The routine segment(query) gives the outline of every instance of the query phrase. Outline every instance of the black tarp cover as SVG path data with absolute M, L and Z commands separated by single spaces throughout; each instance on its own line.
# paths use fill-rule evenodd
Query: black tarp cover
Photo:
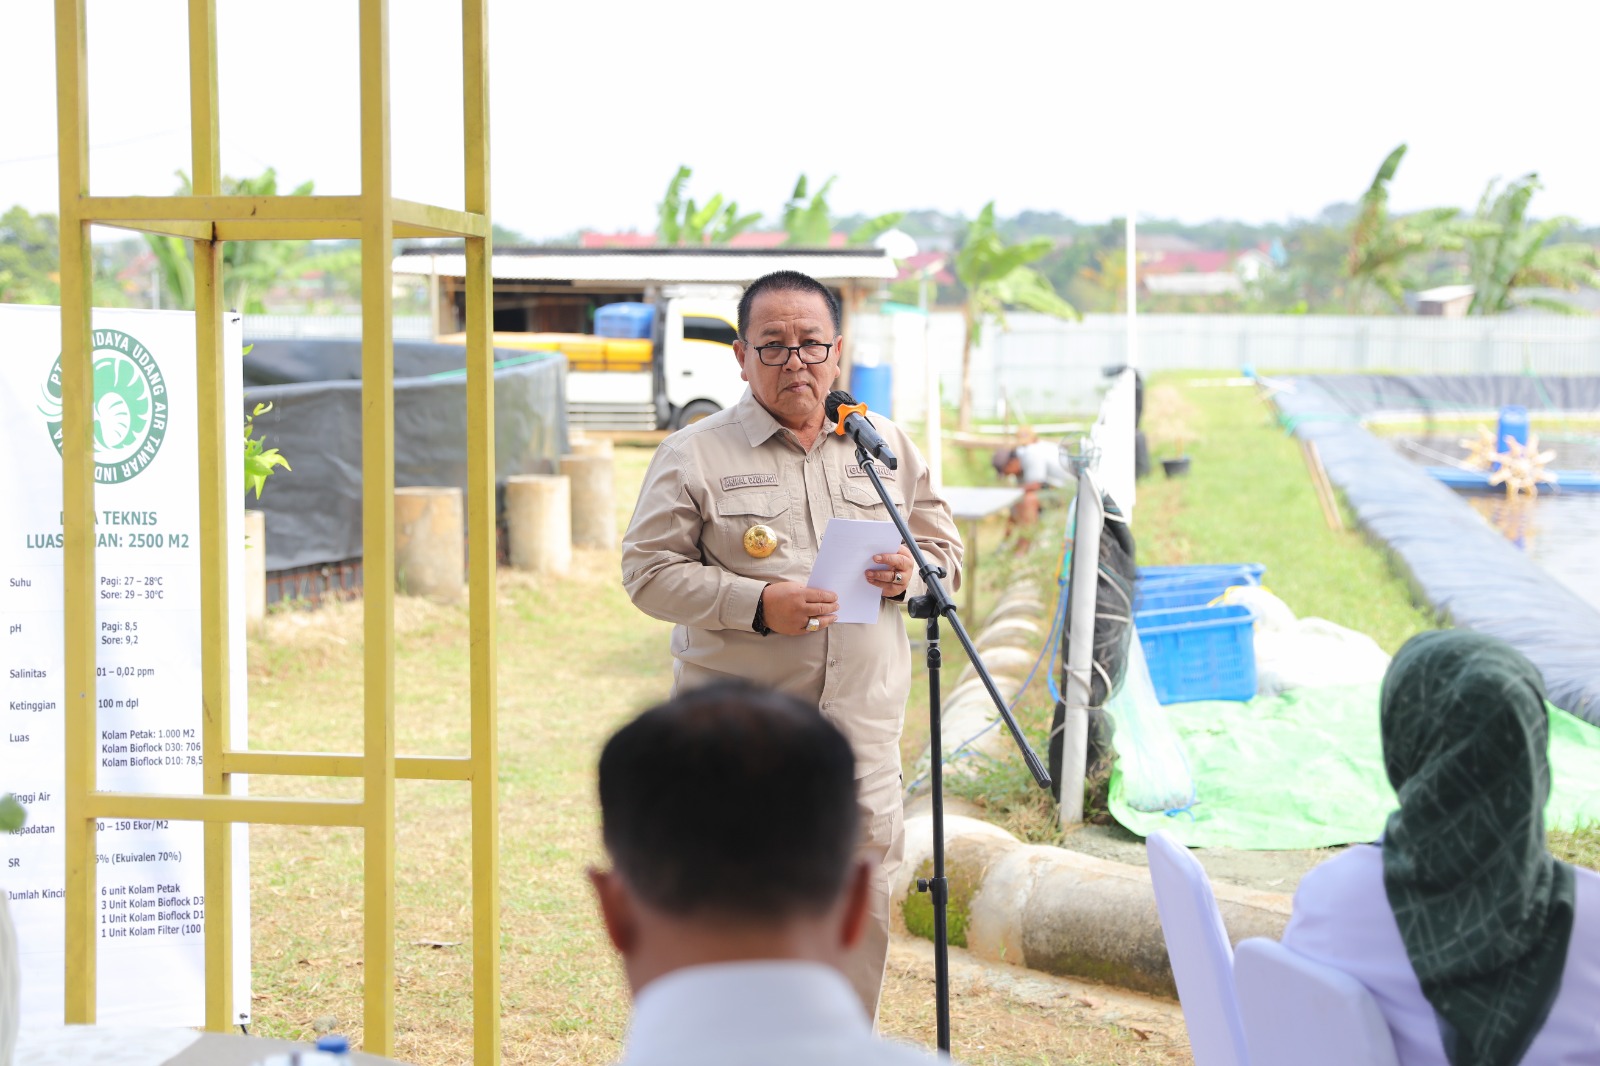
M 1391 550 L 1421 596 L 1452 623 L 1494 635 L 1515 646 L 1543 671 L 1550 701 L 1600 726 L 1600 612 L 1552 577 L 1478 517 L 1462 499 L 1362 428 L 1355 418 L 1382 410 L 1437 409 L 1449 405 L 1493 409 L 1504 403 L 1523 403 L 1536 410 L 1585 410 L 1600 406 L 1600 378 L 1542 379 L 1543 400 L 1532 378 L 1481 375 L 1444 378 L 1351 375 L 1294 378 L 1274 397 L 1285 421 L 1301 437 L 1314 441 L 1330 479 L 1340 487 L 1364 528 Z
M 272 474 L 259 500 L 248 496 L 246 505 L 266 512 L 266 566 L 273 571 L 358 558 L 362 555 L 360 342 L 354 341 L 257 341 L 246 359 L 245 410 L 270 402 L 273 408 L 255 419 L 256 434 L 283 452 L 293 469 Z M 395 482 L 397 486 L 467 486 L 465 377 L 460 375 L 436 379 L 423 376 L 463 368 L 465 351 L 458 345 L 396 343 L 395 422 Z M 567 445 L 564 359 L 554 358 L 495 371 L 496 483 L 521 473 L 555 473 Z M 527 357 L 526 351 L 496 350 L 496 360 Z M 303 374 L 327 376 L 295 380 Z

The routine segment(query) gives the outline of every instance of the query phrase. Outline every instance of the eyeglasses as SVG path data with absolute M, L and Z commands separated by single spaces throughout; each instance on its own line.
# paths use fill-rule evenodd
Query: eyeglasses
M 819 363 L 827 359 L 833 345 L 829 343 L 811 343 L 798 346 L 789 346 L 778 344 L 770 344 L 759 346 L 754 349 L 763 364 L 771 366 L 784 366 L 792 354 L 798 356 L 802 363 L 811 364 Z

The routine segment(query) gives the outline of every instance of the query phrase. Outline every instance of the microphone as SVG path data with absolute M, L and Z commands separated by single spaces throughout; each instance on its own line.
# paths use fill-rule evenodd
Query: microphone
M 848 434 L 865 453 L 882 462 L 891 470 L 896 470 L 899 462 L 876 429 L 866 417 L 868 405 L 854 401 L 854 397 L 844 390 L 832 390 L 825 401 L 825 412 L 830 420 L 836 423 L 836 433 L 842 436 Z

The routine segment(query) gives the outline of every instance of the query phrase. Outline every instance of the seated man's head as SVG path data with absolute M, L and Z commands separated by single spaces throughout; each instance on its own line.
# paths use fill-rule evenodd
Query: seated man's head
M 994 452 L 991 459 L 992 465 L 997 474 L 1004 476 L 1013 476 L 1020 475 L 1022 468 L 1021 459 L 1015 448 L 1003 448 Z
M 852 862 L 858 829 L 853 755 L 847 740 L 815 708 L 784 694 L 741 683 L 724 683 L 685 693 L 647 711 L 613 735 L 600 755 L 599 782 L 604 842 L 615 868 L 590 872 L 611 941 L 622 955 L 633 990 L 674 969 L 703 963 L 771 958 L 807 959 L 837 965 L 862 933 L 868 884 L 866 864 Z

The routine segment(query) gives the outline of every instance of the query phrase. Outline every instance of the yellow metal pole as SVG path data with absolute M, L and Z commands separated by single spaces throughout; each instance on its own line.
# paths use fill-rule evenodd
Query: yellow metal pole
M 493 355 L 492 348 L 492 238 L 488 235 L 466 238 L 466 325 L 470 678 L 471 692 L 473 951 L 474 1063 L 500 1063 L 500 984 L 499 805 L 497 743 L 496 580 L 497 554 Z M 485 230 L 489 229 L 488 88 L 487 0 L 463 0 L 465 176 L 466 210 L 483 217 Z
M 60 220 L 60 243 L 63 525 L 65 813 L 65 1021 L 92 1025 L 96 1010 L 94 891 L 96 876 L 96 827 L 86 808 L 90 792 L 96 787 L 95 741 L 96 709 L 93 393 L 91 354 L 92 259 L 89 253 L 89 224 L 79 216 L 80 201 L 89 191 L 85 0 L 57 0 L 55 9 Z
M 228 560 L 234 545 L 229 543 L 227 472 L 227 428 L 239 413 L 227 410 L 223 340 L 223 259 L 220 241 L 193 240 L 197 376 L 201 643 L 203 792 L 208 795 L 225 795 L 231 790 L 221 754 L 230 747 L 230 646 Z M 233 825 L 210 821 L 204 825 L 205 947 L 205 1028 L 225 1032 L 234 1023 L 232 905 Z M 194 194 L 213 197 L 221 193 L 215 0 L 190 0 L 188 18 L 192 169 Z
M 364 656 L 364 1051 L 389 1056 L 393 1046 L 395 789 L 393 687 L 393 611 L 394 607 L 392 273 L 393 206 L 391 199 L 387 0 L 360 0 L 362 303 L 362 440 L 363 444 Z

